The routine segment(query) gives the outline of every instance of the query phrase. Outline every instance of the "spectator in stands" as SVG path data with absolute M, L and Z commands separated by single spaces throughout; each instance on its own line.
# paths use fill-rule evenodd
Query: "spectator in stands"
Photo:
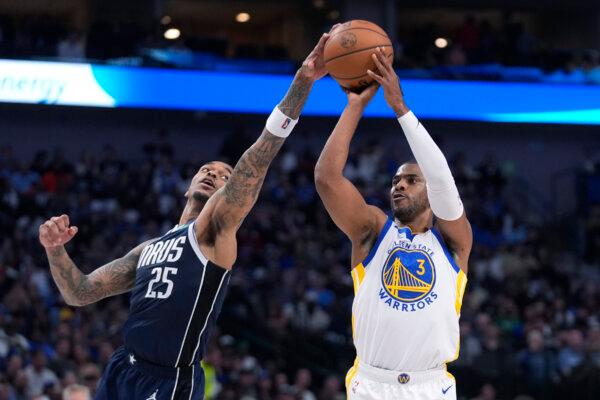
M 30 397 L 34 397 L 44 393 L 44 389 L 49 385 L 53 385 L 59 382 L 55 373 L 47 367 L 47 359 L 45 354 L 41 349 L 34 352 L 31 365 L 25 368 L 25 374 L 27 381 L 27 395 Z
M 76 384 L 67 386 L 64 390 L 62 400 L 90 400 L 91 398 L 90 392 L 88 388 L 84 386 Z
M 70 32 L 62 39 L 58 42 L 57 47 L 57 56 L 62 59 L 73 61 L 84 60 L 86 52 L 85 39 L 83 34 L 79 32 Z
M 542 333 L 537 330 L 531 330 L 527 336 L 527 349 L 521 351 L 518 356 L 518 361 L 521 374 L 525 378 L 526 388 L 529 394 L 543 398 L 548 398 L 552 392 L 553 387 L 558 381 L 558 366 L 554 353 L 545 348 L 544 339 Z
M 127 297 L 116 298 L 84 310 L 66 307 L 53 285 L 47 285 L 48 271 L 30 227 L 46 215 L 67 211 L 80 227 L 80 241 L 73 247 L 73 256 L 83 265 L 93 266 L 166 229 L 169 209 L 160 210 L 158 194 L 169 197 L 189 176 L 187 164 L 178 159 L 174 146 L 165 154 L 155 150 L 151 155 L 139 154 L 143 162 L 128 163 L 112 148 L 70 159 L 60 151 L 36 155 L 32 160 L 20 159 L 21 168 L 9 148 L 0 146 L 0 377 L 0 394 L 23 400 L 30 385 L 27 370 L 50 397 L 73 384 L 86 385 L 92 394 L 108 353 L 121 343 L 120 327 L 127 312 Z M 277 160 L 266 180 L 260 206 L 249 217 L 248 225 L 239 232 L 239 269 L 233 277 L 219 324 L 222 332 L 209 347 L 205 361 L 208 399 L 241 399 L 242 393 L 260 400 L 297 399 L 299 395 L 320 400 L 344 398 L 343 376 L 352 359 L 349 322 L 352 299 L 352 284 L 344 249 L 348 244 L 340 238 L 307 185 L 315 161 L 310 151 L 299 145 Z M 490 396 L 489 382 L 498 398 L 512 399 L 517 393 L 514 388 L 533 388 L 531 394 L 561 394 L 557 388 L 585 388 L 589 394 L 598 389 L 600 365 L 600 332 L 595 314 L 600 288 L 595 273 L 598 264 L 597 247 L 600 208 L 590 199 L 582 213 L 581 238 L 588 246 L 587 265 L 575 249 L 546 242 L 544 218 L 531 218 L 534 211 L 522 204 L 514 210 L 509 202 L 514 184 L 499 161 L 487 156 L 478 167 L 464 156 L 456 157 L 457 183 L 469 189 L 463 201 L 477 204 L 471 217 L 476 233 L 470 280 L 461 315 L 461 358 L 451 365 L 451 372 L 471 377 L 459 388 L 467 397 Z M 373 202 L 385 205 L 387 200 L 377 197 L 389 183 L 388 170 L 395 170 L 394 161 L 389 161 L 383 143 L 373 142 L 358 146 L 352 164 L 354 177 Z M 24 191 L 17 190 L 10 178 L 15 171 L 38 174 L 42 180 Z M 41 360 L 29 362 L 45 352 L 49 361 L 46 367 L 57 379 L 40 379 L 31 373 Z M 515 221 L 522 221 L 523 235 L 516 235 L 504 220 L 509 211 Z M 304 355 L 320 368 L 301 372 L 306 365 Z M 592 158 L 586 175 L 595 175 L 595 162 Z M 135 214 L 130 210 L 135 204 L 143 204 Z

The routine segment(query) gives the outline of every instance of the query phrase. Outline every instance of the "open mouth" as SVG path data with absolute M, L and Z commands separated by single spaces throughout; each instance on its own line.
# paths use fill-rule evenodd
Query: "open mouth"
M 203 179 L 200 183 L 203 187 L 213 189 L 215 188 L 215 185 L 213 181 L 209 179 Z

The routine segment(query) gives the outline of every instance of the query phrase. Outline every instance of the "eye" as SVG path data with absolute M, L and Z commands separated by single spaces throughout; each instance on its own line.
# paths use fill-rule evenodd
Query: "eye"
M 221 177 L 224 181 L 228 181 L 230 177 L 228 175 L 224 175 Z
M 208 167 L 202 167 L 200 171 L 203 172 L 207 172 L 209 171 Z
M 411 184 L 415 184 L 417 182 L 416 178 L 412 177 L 408 178 L 409 183 Z

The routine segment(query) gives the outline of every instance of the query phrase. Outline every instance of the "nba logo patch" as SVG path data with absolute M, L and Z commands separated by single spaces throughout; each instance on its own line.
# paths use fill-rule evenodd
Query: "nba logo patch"
M 286 129 L 289 125 L 291 121 L 290 117 L 286 118 L 281 126 L 282 129 Z

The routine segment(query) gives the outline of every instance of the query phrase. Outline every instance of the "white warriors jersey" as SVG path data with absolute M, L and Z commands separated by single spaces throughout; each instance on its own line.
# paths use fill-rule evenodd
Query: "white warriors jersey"
M 440 367 L 458 357 L 459 345 L 459 320 L 462 298 L 466 284 L 466 275 L 456 264 L 438 231 L 434 228 L 423 233 L 413 234 L 408 227 L 400 227 L 392 219 L 388 219 L 374 246 L 366 259 L 352 270 L 355 293 L 352 311 L 353 337 L 357 353 L 357 362 L 383 369 L 399 371 L 423 371 Z

